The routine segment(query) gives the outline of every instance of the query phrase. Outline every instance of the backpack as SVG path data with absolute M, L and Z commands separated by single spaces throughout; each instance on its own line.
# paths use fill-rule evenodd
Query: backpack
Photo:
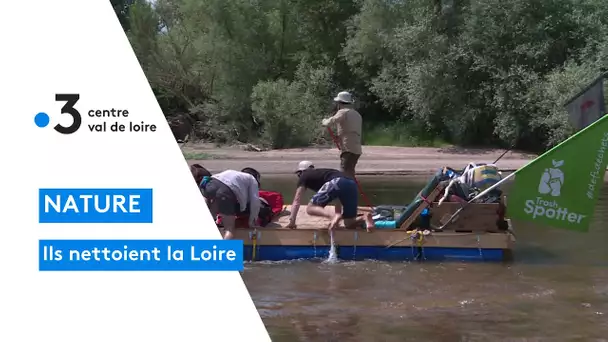
M 465 199 L 469 200 L 489 188 L 501 181 L 502 175 L 498 168 L 494 164 L 476 163 L 469 163 L 465 169 L 462 175 L 459 179 L 463 188 L 466 188 L 468 195 Z M 500 188 L 496 187 L 483 198 L 479 201 L 490 203 L 494 202 L 503 194 Z

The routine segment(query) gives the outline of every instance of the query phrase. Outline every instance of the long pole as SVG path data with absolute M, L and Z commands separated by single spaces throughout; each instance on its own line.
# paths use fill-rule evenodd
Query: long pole
M 371 203 L 366 195 L 363 191 L 358 181 L 355 176 L 354 174 L 353 176 L 354 180 L 364 200 L 369 208 L 373 210 L 374 207 L 371 204 Z M 340 145 L 337 139 L 337 138 L 331 128 L 328 125 L 327 129 L 331 137 L 339 151 L 341 151 Z
M 510 152 L 513 147 L 510 147 L 510 148 L 504 151 L 493 163 L 494 164 L 495 164 L 503 157 L 509 152 Z

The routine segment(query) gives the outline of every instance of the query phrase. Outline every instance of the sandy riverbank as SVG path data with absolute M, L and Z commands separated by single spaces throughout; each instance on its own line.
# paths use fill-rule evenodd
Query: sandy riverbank
M 189 164 L 199 163 L 214 173 L 228 169 L 241 169 L 248 166 L 256 169 L 265 174 L 291 174 L 300 160 L 309 160 L 319 167 L 339 168 L 339 151 L 335 148 L 312 148 L 275 150 L 258 152 L 246 151 L 241 147 L 223 147 L 219 148 L 207 144 L 183 145 L 182 150 L 187 159 Z M 495 149 L 469 149 L 456 147 L 438 148 L 416 148 L 394 147 L 364 146 L 363 153 L 357 167 L 357 173 L 363 175 L 421 175 L 435 172 L 437 168 L 447 165 L 456 168 L 462 168 L 469 162 L 492 162 L 502 154 L 505 150 Z M 497 163 L 503 171 L 510 171 L 520 168 L 537 156 L 515 151 L 510 151 Z

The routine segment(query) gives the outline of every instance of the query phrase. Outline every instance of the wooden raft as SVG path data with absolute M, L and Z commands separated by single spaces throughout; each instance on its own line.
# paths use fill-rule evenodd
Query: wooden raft
M 412 246 L 463 248 L 482 248 L 511 249 L 513 241 L 511 235 L 503 232 L 498 233 L 482 232 L 461 233 L 452 231 L 437 232 L 425 237 L 423 241 L 415 241 L 410 238 L 411 233 L 404 229 L 376 229 L 373 233 L 368 233 L 363 229 L 345 229 L 342 224 L 334 233 L 334 238 L 337 245 L 348 246 L 371 246 L 384 247 L 392 244 L 396 247 L 414 247 Z M 329 220 L 321 217 L 311 216 L 306 213 L 306 206 L 302 205 L 299 210 L 296 229 L 286 228 L 289 222 L 289 213 L 290 206 L 286 206 L 282 214 L 266 227 L 255 230 L 247 228 L 237 228 L 235 232 L 235 239 L 243 240 L 245 245 L 253 245 L 253 237 L 257 246 L 330 246 L 330 239 L 328 230 Z M 327 206 L 326 210 L 330 212 L 334 211 L 334 206 Z M 360 208 L 359 213 L 370 212 L 365 208 Z M 403 240 L 396 244 L 398 240 Z

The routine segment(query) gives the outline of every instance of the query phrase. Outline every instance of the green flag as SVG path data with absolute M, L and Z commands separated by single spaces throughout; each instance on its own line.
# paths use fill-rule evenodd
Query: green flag
M 511 218 L 529 221 L 543 225 L 580 231 L 587 231 L 591 223 L 595 207 L 603 182 L 608 160 L 608 115 L 606 115 L 552 149 L 535 159 L 515 173 L 515 181 L 508 199 L 508 214 Z

